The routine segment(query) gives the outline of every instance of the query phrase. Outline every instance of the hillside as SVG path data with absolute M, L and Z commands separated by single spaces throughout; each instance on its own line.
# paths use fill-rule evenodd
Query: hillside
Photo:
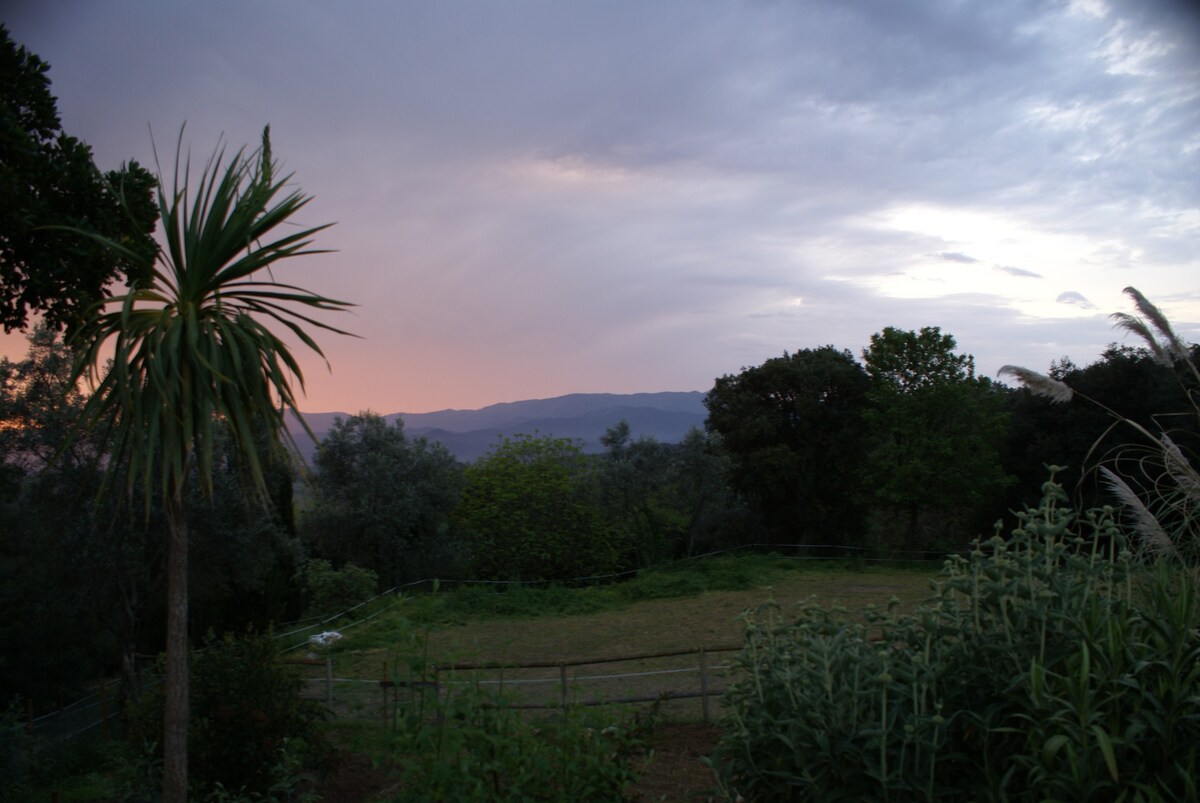
M 606 430 L 623 420 L 628 422 L 634 437 L 647 436 L 663 442 L 679 442 L 691 427 L 702 427 L 706 416 L 703 391 L 624 394 L 572 394 L 554 398 L 501 403 L 474 410 L 445 410 L 427 413 L 393 413 L 384 416 L 389 421 L 402 420 L 409 436 L 424 436 L 442 443 L 461 461 L 471 461 L 484 454 L 501 437 L 522 433 L 579 439 L 585 452 L 601 452 L 600 438 Z M 319 440 L 331 429 L 336 418 L 350 416 L 344 412 L 304 413 L 304 418 Z M 291 421 L 290 428 L 305 456 L 310 457 L 315 447 L 298 423 Z

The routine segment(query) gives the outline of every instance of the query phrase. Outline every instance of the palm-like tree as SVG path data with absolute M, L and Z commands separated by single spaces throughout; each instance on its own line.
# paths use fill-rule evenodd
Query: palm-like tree
M 346 334 L 303 313 L 352 306 L 274 281 L 269 268 L 286 258 L 321 252 L 309 248 L 315 234 L 327 226 L 282 228 L 312 197 L 285 188 L 290 176 L 276 179 L 267 128 L 261 149 L 248 153 L 242 148 L 226 164 L 224 149 L 219 147 L 192 185 L 189 160 L 176 155 L 174 180 L 169 191 L 160 176 L 157 202 L 164 244 L 150 268 L 149 280 L 97 305 L 71 340 L 77 355 L 74 378 L 87 378 L 94 388 L 78 426 L 107 428 L 114 444 L 111 461 L 145 492 L 146 506 L 159 493 L 166 513 L 168 596 L 164 754 L 164 802 L 185 803 L 187 795 L 188 649 L 187 531 L 186 488 L 188 477 L 195 471 L 206 491 L 211 492 L 216 428 L 227 428 L 262 495 L 266 486 L 253 432 L 265 424 L 272 449 L 291 441 L 284 426 L 285 411 L 295 408 L 294 386 L 304 389 L 301 369 L 289 348 L 267 325 L 283 325 L 310 349 L 324 356 L 304 326 Z M 114 346 L 111 368 L 101 370 L 104 348 Z M 117 243 L 107 243 L 131 259 L 137 256 Z

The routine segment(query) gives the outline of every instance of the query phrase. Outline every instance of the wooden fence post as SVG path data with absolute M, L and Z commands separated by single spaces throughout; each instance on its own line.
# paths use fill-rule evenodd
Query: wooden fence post
M 106 685 L 102 682 L 99 689 L 100 703 L 101 731 L 102 739 L 106 741 L 110 738 L 108 716 L 108 710 L 107 689 Z
M 701 689 L 702 713 L 702 720 L 704 724 L 709 724 L 709 709 L 708 694 L 706 654 L 704 647 L 702 645 L 699 650 L 700 685 Z
M 560 693 L 561 705 L 565 713 L 568 703 L 568 697 L 567 674 L 565 662 L 560 662 L 559 666 L 560 674 Z
M 387 661 L 384 661 L 381 683 L 381 688 L 383 697 L 382 716 L 383 725 L 388 729 L 389 726 L 387 690 L 388 676 Z
M 332 713 L 333 710 L 333 682 L 332 657 L 326 657 L 326 666 L 327 706 Z

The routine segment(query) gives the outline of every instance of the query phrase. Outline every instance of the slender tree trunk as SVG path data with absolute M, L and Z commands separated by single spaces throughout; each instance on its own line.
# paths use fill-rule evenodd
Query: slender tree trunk
M 129 707 L 138 705 L 141 698 L 141 688 L 137 665 L 137 639 L 139 600 L 137 580 L 130 577 L 128 572 L 120 571 L 118 577 L 118 586 L 121 602 L 116 628 L 121 671 L 121 682 L 118 698 L 122 711 L 127 711 Z
M 187 748 L 189 712 L 188 641 L 188 533 L 183 497 L 183 483 L 180 479 L 166 497 L 166 515 L 168 534 L 167 567 L 167 598 L 166 668 L 163 753 L 164 758 L 163 803 L 187 803 L 188 774 Z

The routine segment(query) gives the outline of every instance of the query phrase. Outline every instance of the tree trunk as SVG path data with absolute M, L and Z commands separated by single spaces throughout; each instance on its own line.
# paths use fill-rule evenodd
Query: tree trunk
M 188 673 L 188 537 L 183 484 L 181 479 L 168 495 L 165 501 L 168 536 L 167 565 L 167 616 L 163 767 L 163 803 L 187 803 L 188 773 L 187 769 L 188 709 L 189 700 Z
M 137 581 L 129 577 L 129 573 L 118 570 L 118 587 L 121 603 L 115 628 L 117 637 L 121 676 L 121 682 L 118 694 L 118 700 L 123 712 L 140 703 L 141 697 L 141 687 L 137 664 L 137 648 L 138 612 L 140 604 Z

